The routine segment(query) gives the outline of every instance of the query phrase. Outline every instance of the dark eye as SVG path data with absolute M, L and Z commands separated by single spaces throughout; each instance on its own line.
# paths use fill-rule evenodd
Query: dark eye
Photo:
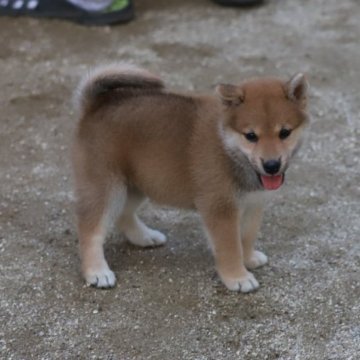
M 286 129 L 284 128 L 280 130 L 279 137 L 282 141 L 283 140 L 290 136 L 291 132 L 291 130 L 290 129 Z
M 250 142 L 254 143 L 258 141 L 258 137 L 254 132 L 251 132 L 244 134 L 245 138 Z

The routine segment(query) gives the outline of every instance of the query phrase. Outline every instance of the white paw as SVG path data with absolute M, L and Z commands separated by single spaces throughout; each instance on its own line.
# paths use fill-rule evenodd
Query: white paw
M 142 229 L 137 229 L 134 231 L 127 232 L 126 235 L 130 242 L 135 245 L 143 247 L 151 247 L 163 245 L 166 241 L 167 240 L 165 235 L 158 231 L 145 227 L 140 228 Z
M 114 287 L 116 280 L 115 274 L 107 267 L 104 267 L 104 268 L 96 270 L 91 269 L 86 271 L 85 272 L 84 276 L 88 286 L 93 286 L 99 288 L 109 288 Z
M 255 269 L 264 265 L 268 263 L 268 257 L 263 253 L 259 251 L 254 251 L 252 255 L 249 259 L 245 261 L 245 264 L 248 269 Z
M 233 279 L 229 278 L 222 278 L 223 283 L 224 283 L 227 288 L 232 291 L 239 291 L 243 293 L 247 293 L 255 290 L 259 288 L 259 284 L 258 282 L 252 273 L 248 272 L 245 276 L 238 278 Z

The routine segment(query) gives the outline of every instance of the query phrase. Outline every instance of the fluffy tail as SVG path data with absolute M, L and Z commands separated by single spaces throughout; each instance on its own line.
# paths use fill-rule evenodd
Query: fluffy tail
M 160 90 L 164 88 L 164 84 L 162 80 L 144 69 L 138 68 L 132 65 L 118 64 L 113 65 L 108 65 L 96 68 L 82 79 L 76 91 L 75 98 L 75 102 L 76 106 L 80 112 L 86 112 L 101 95 L 117 89 L 127 89 L 132 90 L 136 89 L 141 90 Z

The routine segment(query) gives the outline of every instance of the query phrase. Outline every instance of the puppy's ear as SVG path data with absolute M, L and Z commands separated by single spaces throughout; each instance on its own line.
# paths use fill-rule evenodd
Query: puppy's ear
M 285 84 L 285 88 L 286 94 L 289 100 L 299 103 L 301 105 L 305 106 L 306 104 L 308 88 L 308 83 L 306 77 L 303 73 L 297 73 Z
M 239 86 L 237 86 L 229 84 L 218 84 L 215 88 L 215 92 L 217 95 L 221 100 L 224 105 L 229 106 L 236 106 L 241 104 L 244 100 L 244 94 L 243 89 Z

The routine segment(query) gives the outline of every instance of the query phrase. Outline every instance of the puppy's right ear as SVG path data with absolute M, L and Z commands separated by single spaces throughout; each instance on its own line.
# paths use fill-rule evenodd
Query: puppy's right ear
M 215 92 L 217 95 L 221 100 L 224 105 L 229 106 L 237 106 L 241 104 L 244 100 L 244 94 L 243 89 L 239 86 L 237 86 L 229 84 L 218 84 L 215 88 Z

